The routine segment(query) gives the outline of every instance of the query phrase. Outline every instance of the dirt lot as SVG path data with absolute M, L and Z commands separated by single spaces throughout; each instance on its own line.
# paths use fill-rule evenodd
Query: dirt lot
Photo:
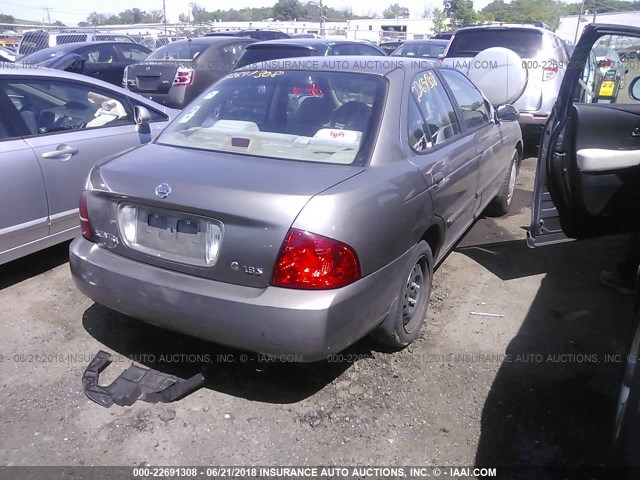
M 525 243 L 535 159 L 524 160 L 512 214 L 501 219 L 481 219 L 436 272 L 428 322 L 415 344 L 400 353 L 386 353 L 366 338 L 345 353 L 340 361 L 311 364 L 280 364 L 259 372 L 254 361 L 241 362 L 240 353 L 148 326 L 95 305 L 74 288 L 66 258 L 66 244 L 0 267 L 0 465 L 190 465 L 322 465 L 592 465 L 603 461 L 631 327 L 632 300 L 600 287 L 597 272 L 613 265 L 623 255 L 624 239 L 616 238 L 529 250 Z M 136 358 L 144 364 L 185 378 L 202 370 L 207 378 L 206 387 L 172 405 L 138 402 L 131 407 L 102 408 L 85 398 L 80 379 L 90 357 L 102 348 L 116 355 L 116 362 L 103 373 L 103 382 L 112 380 Z M 234 362 L 217 361 L 220 354 L 231 354 Z M 502 316 L 477 316 L 469 312 L 494 313 Z

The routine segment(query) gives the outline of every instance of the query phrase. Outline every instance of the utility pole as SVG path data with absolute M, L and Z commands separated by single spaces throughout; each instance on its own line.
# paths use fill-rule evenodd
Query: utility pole
M 574 44 L 577 43 L 578 34 L 578 30 L 582 19 L 583 11 L 584 13 L 585 0 L 582 0 L 582 2 L 580 14 L 577 21 L 576 29 L 574 39 Z
M 49 7 L 43 7 L 43 11 L 44 9 L 47 13 L 47 16 L 48 24 L 51 25 L 51 21 L 50 12 L 51 8 Z
M 167 23 L 166 6 L 166 0 L 163 0 L 163 14 L 164 32 L 165 36 L 167 33 L 167 26 L 166 28 Z
M 320 14 L 320 34 L 321 38 L 324 38 L 324 24 L 323 5 L 323 0 L 319 0 Z

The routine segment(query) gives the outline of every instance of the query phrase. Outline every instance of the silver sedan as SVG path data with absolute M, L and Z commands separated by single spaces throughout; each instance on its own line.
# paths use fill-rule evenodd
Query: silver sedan
M 436 67 L 432 62 L 380 61 L 380 57 L 336 57 L 336 61 L 281 60 L 230 74 L 193 101 L 153 143 L 97 166 L 91 173 L 80 208 L 84 234 L 70 245 L 71 269 L 76 285 L 94 301 L 151 323 L 224 344 L 272 356 L 305 361 L 319 360 L 343 349 L 368 334 L 393 347 L 402 349 L 416 338 L 425 318 L 434 268 L 481 213 L 504 214 L 510 206 L 523 146 L 516 108 L 508 105 L 495 108 L 461 72 Z
M 17 65 L 0 70 L 0 203 L 3 207 L 0 213 L 0 264 L 70 239 L 79 234 L 78 200 L 89 172 L 97 161 L 150 142 L 175 114 L 175 112 L 113 85 L 87 77 L 44 68 L 23 68 Z M 150 122 L 140 129 L 136 124 L 148 118 Z

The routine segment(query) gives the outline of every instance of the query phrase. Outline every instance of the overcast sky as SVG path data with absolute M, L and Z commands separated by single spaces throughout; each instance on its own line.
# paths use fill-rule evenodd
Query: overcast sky
M 0 0 L 0 13 L 11 15 L 17 18 L 36 21 L 47 20 L 47 7 L 52 22 L 59 20 L 68 25 L 75 25 L 79 22 L 85 20 L 89 13 L 95 11 L 99 13 L 116 14 L 127 9 L 132 8 L 132 4 L 143 10 L 162 10 L 162 0 L 138 0 L 134 3 L 129 0 L 111 0 L 104 2 L 81 0 L 20 0 L 5 1 Z M 374 12 L 380 14 L 388 6 L 396 1 L 409 9 L 412 15 L 419 16 L 426 6 L 433 7 L 442 7 L 442 0 L 369 0 L 365 2 L 344 0 L 324 0 L 324 4 L 339 9 L 350 5 L 355 14 L 365 15 Z M 188 13 L 191 0 L 166 0 L 168 22 L 177 22 L 180 13 Z M 234 0 L 233 5 L 236 9 L 247 7 L 259 7 L 273 5 L 276 0 Z M 223 7 L 227 7 L 230 3 L 201 0 L 196 2 L 210 11 Z M 474 0 L 474 7 L 479 10 L 492 0 Z M 301 1 L 306 4 L 306 0 Z

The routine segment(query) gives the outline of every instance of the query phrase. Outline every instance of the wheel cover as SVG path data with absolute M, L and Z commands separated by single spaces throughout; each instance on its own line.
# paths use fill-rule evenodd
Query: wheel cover
M 418 318 L 427 294 L 426 289 L 425 267 L 422 257 L 413 267 L 409 275 L 403 291 L 402 304 L 402 319 L 404 328 L 407 333 L 410 333 L 416 325 L 419 325 L 422 319 Z

